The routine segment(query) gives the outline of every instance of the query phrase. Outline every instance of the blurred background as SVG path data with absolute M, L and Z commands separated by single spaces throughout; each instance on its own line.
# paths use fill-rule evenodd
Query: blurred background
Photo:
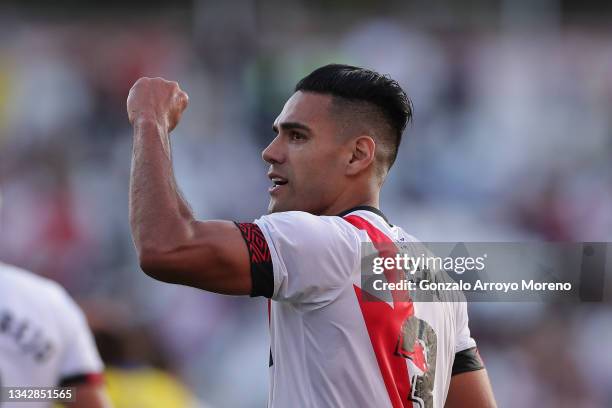
M 396 165 L 383 189 L 382 209 L 392 221 L 423 241 L 612 241 L 612 3 L 559 0 L 388 1 L 243 1 L 52 2 L 0 2 L 0 184 L 4 201 L 0 217 L 0 259 L 61 282 L 85 309 L 109 370 L 108 382 L 118 407 L 146 406 L 147 390 L 156 389 L 162 406 L 263 407 L 267 401 L 269 344 L 265 301 L 236 298 L 155 282 L 139 271 L 129 232 L 127 195 L 132 136 L 124 108 L 128 90 L 139 76 L 160 76 L 178 81 L 190 96 L 190 106 L 172 139 L 178 184 L 199 217 L 249 221 L 266 212 L 268 182 L 260 152 L 273 137 L 271 124 L 299 79 L 318 66 L 332 62 L 362 65 L 386 73 L 399 81 L 415 103 L 414 123 L 406 130 Z M 500 407 L 612 407 L 612 311 L 609 304 L 589 303 L 567 305 L 470 303 L 471 330 L 479 343 Z

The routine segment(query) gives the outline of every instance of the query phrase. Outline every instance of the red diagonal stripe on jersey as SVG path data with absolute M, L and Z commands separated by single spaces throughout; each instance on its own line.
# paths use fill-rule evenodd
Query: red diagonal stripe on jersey
M 405 358 L 394 353 L 401 330 L 403 322 L 415 312 L 411 301 L 399 301 L 408 297 L 393 294 L 393 307 L 381 300 L 365 300 L 363 296 L 374 296 L 362 292 L 361 288 L 353 285 L 383 379 L 393 408 L 410 407 L 411 403 L 409 399 L 411 392 L 407 364 Z M 392 251 L 393 241 L 383 233 L 363 218 L 354 215 L 350 215 L 343 218 L 357 228 L 366 232 L 381 256 L 392 256 L 396 254 Z M 394 282 L 398 280 L 398 274 L 391 271 L 384 271 L 388 282 Z

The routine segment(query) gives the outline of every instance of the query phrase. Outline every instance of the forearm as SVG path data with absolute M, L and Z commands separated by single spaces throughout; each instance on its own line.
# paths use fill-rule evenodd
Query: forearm
M 207 290 L 230 294 L 249 294 L 251 290 L 249 252 L 238 228 L 231 222 L 215 221 L 197 222 L 188 206 L 179 193 L 173 173 L 169 133 L 175 128 L 188 104 L 188 96 L 176 83 L 159 78 L 141 78 L 132 86 L 127 101 L 128 118 L 134 129 L 133 150 L 129 197 L 129 211 L 130 223 L 141 269 L 150 276 L 158 280 L 189 285 Z
M 153 250 L 157 251 L 166 249 L 169 244 L 178 243 L 189 237 L 189 231 L 193 218 L 191 210 L 177 191 L 172 165 L 170 142 L 168 132 L 154 121 L 149 119 L 140 119 L 134 122 L 134 136 L 131 175 L 130 180 L 130 221 L 134 242 L 139 253 Z

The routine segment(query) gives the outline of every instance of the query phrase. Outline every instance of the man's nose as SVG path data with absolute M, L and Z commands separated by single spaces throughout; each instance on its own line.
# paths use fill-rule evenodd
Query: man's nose
M 283 149 L 281 145 L 280 138 L 278 135 L 262 152 L 262 156 L 263 160 L 270 164 L 275 164 L 284 162 L 284 154 Z

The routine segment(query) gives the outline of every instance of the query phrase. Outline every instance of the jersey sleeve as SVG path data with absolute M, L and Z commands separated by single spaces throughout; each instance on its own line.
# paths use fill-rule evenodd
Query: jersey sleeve
M 468 323 L 467 304 L 464 300 L 460 302 L 455 302 L 454 306 L 456 307 L 456 330 L 455 353 L 460 352 L 466 349 L 471 348 L 476 346 L 476 342 L 471 336 L 471 335 Z
M 59 366 L 60 386 L 76 385 L 83 383 L 100 382 L 102 378 L 103 364 L 98 352 L 91 332 L 84 314 L 76 303 L 62 290 L 61 315 L 64 338 L 64 346 L 62 352 L 62 358 Z
M 238 224 L 248 245 L 251 258 L 251 267 L 254 295 L 263 295 L 278 301 L 322 306 L 332 301 L 345 286 L 351 282 L 351 275 L 359 265 L 360 243 L 358 235 L 339 217 L 316 216 L 303 212 L 292 211 L 267 215 L 258 219 L 252 225 Z
M 456 309 L 456 325 L 455 348 L 455 356 L 452 369 L 452 375 L 470 371 L 475 371 L 484 368 L 483 364 L 477 349 L 475 340 L 471 336 L 468 322 L 467 303 L 463 301 L 453 303 Z

